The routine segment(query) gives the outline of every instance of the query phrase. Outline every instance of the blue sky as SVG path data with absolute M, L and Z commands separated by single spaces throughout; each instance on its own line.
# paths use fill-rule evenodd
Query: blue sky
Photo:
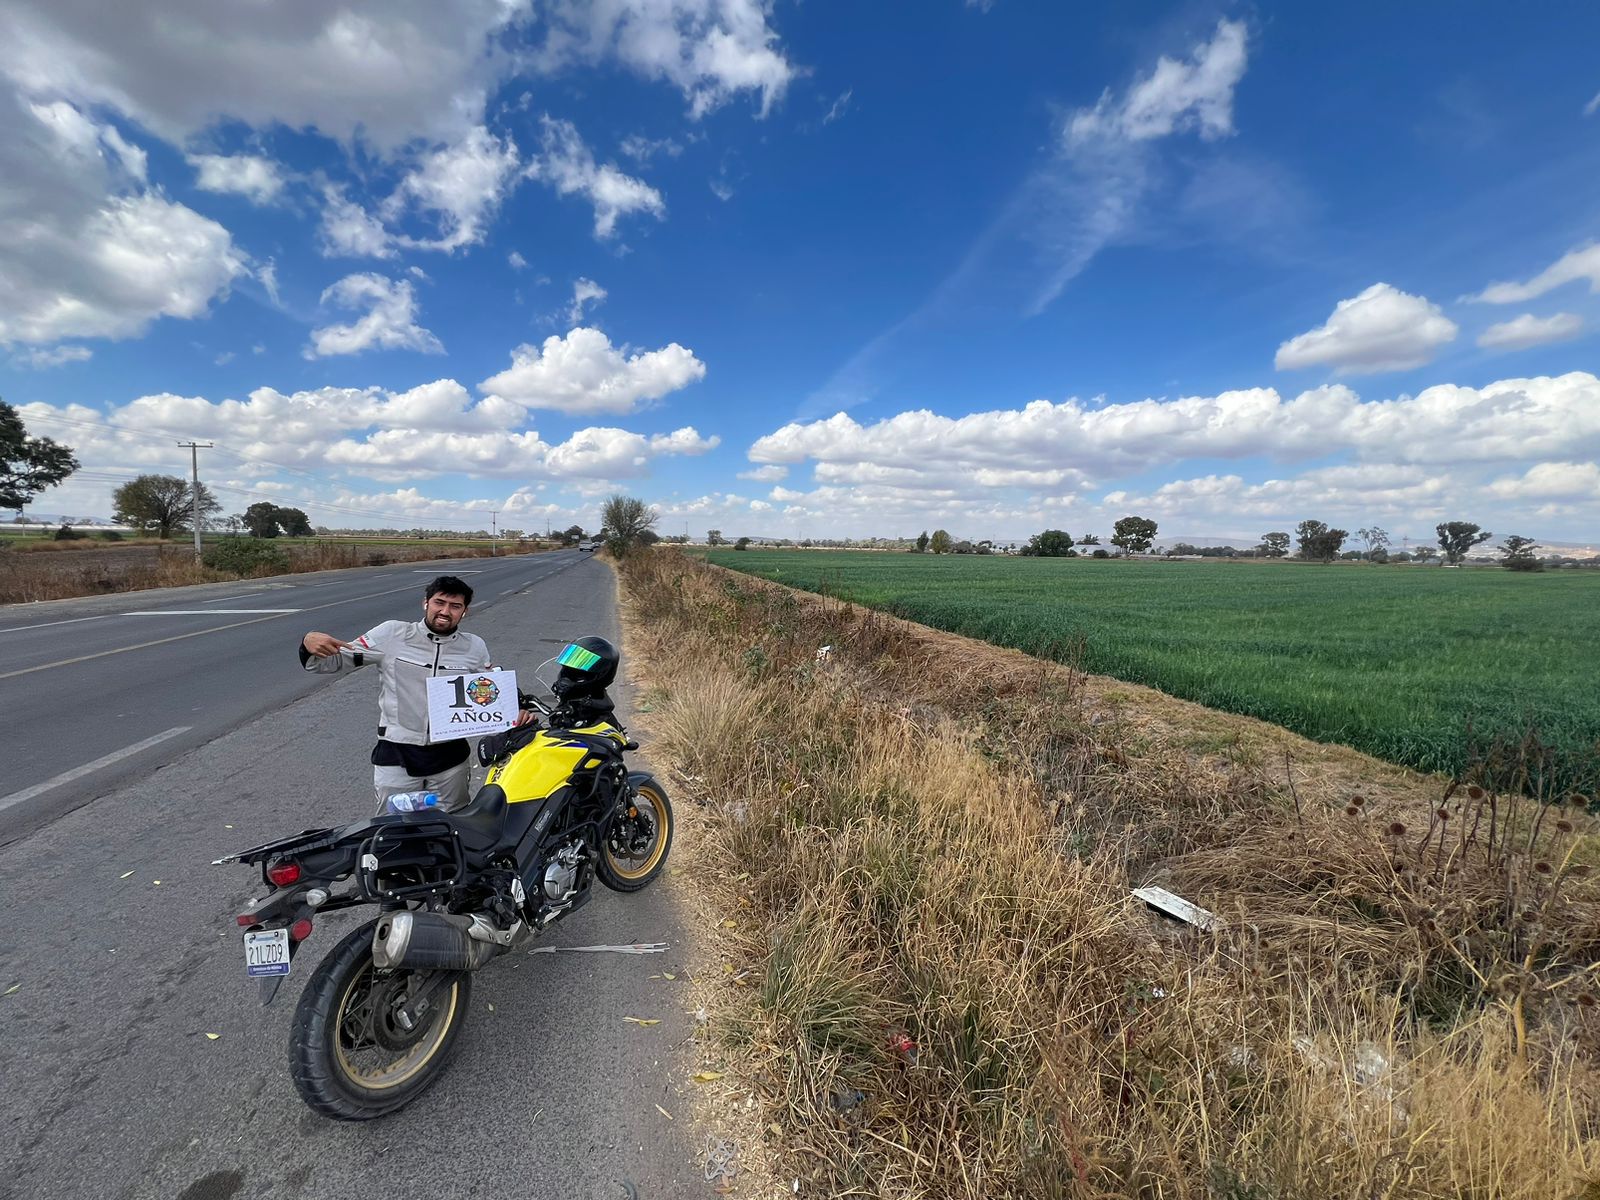
M 599 499 L 619 489 L 659 506 L 663 532 L 820 536 L 913 535 L 924 527 L 1006 540 L 1051 527 L 1104 536 L 1119 515 L 1152 515 L 1167 534 L 1253 537 L 1309 517 L 1420 538 L 1446 518 L 1568 543 L 1600 540 L 1600 66 L 1600 9 L 1572 2 L 1520 13 L 1499 5 L 1061 5 L 943 0 L 912 6 L 705 0 L 398 0 L 239 6 L 174 0 L 110 9 L 88 0 L 0 0 L 0 392 L 36 431 L 74 444 L 86 469 L 35 504 L 38 511 L 106 515 L 118 479 L 188 467 L 177 440 L 216 441 L 201 465 L 229 512 L 272 497 L 332 526 L 500 526 L 595 525 Z

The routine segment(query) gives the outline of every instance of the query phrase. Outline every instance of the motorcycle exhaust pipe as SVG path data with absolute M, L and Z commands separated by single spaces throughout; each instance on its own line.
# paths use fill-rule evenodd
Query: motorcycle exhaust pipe
M 385 915 L 374 930 L 372 952 L 374 965 L 381 970 L 398 969 L 463 971 L 475 971 L 503 950 L 502 945 L 472 938 L 466 928 L 438 913 L 404 911 Z

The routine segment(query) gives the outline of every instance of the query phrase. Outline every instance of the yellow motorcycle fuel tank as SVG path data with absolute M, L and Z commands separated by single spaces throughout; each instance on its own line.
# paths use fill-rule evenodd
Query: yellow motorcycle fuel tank
M 492 768 L 485 779 L 485 784 L 497 784 L 503 789 L 508 803 L 543 801 L 568 782 L 577 771 L 599 765 L 599 758 L 586 746 L 576 744 L 565 736 L 566 730 L 543 730 L 507 761 Z M 611 737 L 621 746 L 626 742 L 625 735 L 609 724 L 599 723 L 575 730 L 581 733 Z

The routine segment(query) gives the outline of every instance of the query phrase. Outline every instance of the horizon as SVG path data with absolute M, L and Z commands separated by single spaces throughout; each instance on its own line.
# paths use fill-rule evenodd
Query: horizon
M 1261 13 L 1234 2 L 1045 12 L 1007 0 L 950 0 L 906 14 L 750 0 L 540 6 L 496 0 L 349 0 L 277 15 L 165 0 L 109 12 L 87 0 L 0 0 L 0 215 L 0 393 L 33 433 L 75 447 L 83 469 L 28 507 L 49 514 L 111 513 L 111 491 L 139 473 L 190 476 L 184 441 L 200 441 L 200 476 L 229 513 L 267 499 L 333 528 L 593 528 L 604 496 L 620 490 L 659 509 L 659 532 L 785 538 L 913 538 L 924 529 L 1019 544 L 1047 527 L 1108 537 L 1118 516 L 1143 515 L 1170 529 L 1375 525 L 1425 545 L 1435 522 L 1457 520 L 1567 548 L 1600 543 L 1600 71 L 1591 62 L 1600 10 L 1580 4 L 1466 14 L 1443 3 Z M 1244 548 L 1261 538 L 1186 534 L 1180 540 Z

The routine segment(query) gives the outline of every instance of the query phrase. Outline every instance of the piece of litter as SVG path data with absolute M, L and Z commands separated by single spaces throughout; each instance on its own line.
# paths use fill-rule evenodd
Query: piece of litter
M 674 1119 L 671 1113 L 659 1104 L 654 1105 L 660 1113 L 670 1121 Z
M 124 880 L 132 876 L 136 872 L 132 871 L 127 872 L 122 874 L 119 878 Z
M 495 1007 L 492 1002 L 488 1004 L 488 1011 L 493 1012 L 495 1011 Z
M 208 1032 L 203 1036 L 212 1041 L 219 1040 L 220 1034 Z
M 703 1083 L 713 1082 L 723 1078 L 723 1073 L 712 1071 L 699 1071 L 691 1077 L 694 1082 Z
M 1204 931 L 1211 931 L 1218 927 L 1219 923 L 1215 915 L 1164 889 L 1157 887 L 1146 887 L 1133 890 L 1131 895 L 1167 915 Z
M 19 983 L 13 985 L 0 994 L 6 996 L 12 995 L 20 989 L 22 985 Z
M 664 972 L 661 977 L 668 981 L 672 981 L 676 979 L 676 974 L 669 972 Z
M 731 929 L 736 929 L 738 925 L 737 921 L 732 919 L 726 919 L 720 923 L 724 928 Z
M 643 1026 L 653 1026 L 661 1023 L 659 1019 L 648 1019 L 629 1016 L 625 1016 L 623 1020 Z
M 153 880 L 153 886 L 160 886 L 162 883 L 162 881 L 158 879 Z
M 234 826 L 230 824 L 225 824 L 224 829 L 233 830 Z
M 625 945 L 551 946 L 536 947 L 529 950 L 529 954 L 572 952 L 604 952 L 630 954 L 664 953 L 669 947 L 669 943 L 641 943 Z
M 706 1143 L 706 1159 L 704 1167 L 704 1179 L 709 1183 L 720 1180 L 723 1188 L 731 1187 L 731 1182 L 738 1171 L 736 1160 L 738 1151 L 737 1143 L 707 1134 Z

